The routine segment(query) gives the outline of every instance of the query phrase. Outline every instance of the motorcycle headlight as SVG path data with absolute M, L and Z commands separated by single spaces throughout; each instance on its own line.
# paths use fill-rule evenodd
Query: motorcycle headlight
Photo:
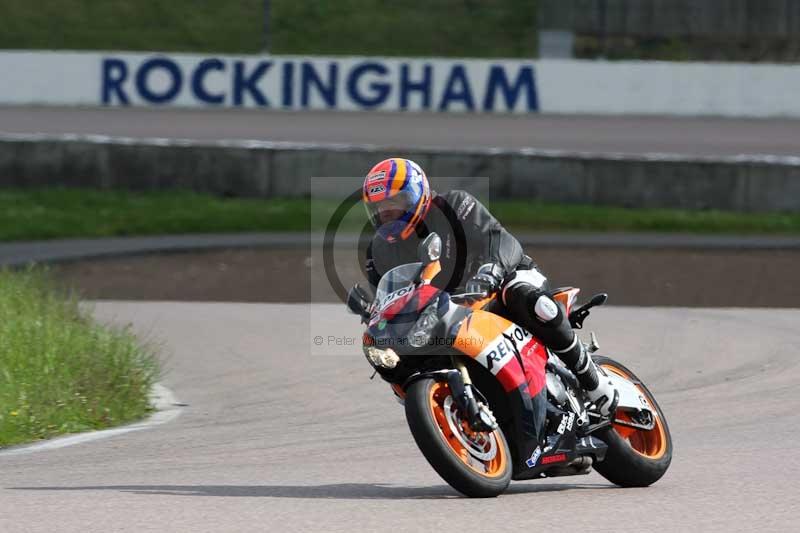
M 394 350 L 390 348 L 384 349 L 378 348 L 374 346 L 364 346 L 363 348 L 366 356 L 372 365 L 376 367 L 380 367 L 388 369 L 392 369 L 396 367 L 399 361 L 399 357 Z
M 424 310 L 409 332 L 408 337 L 409 344 L 413 347 L 418 348 L 427 344 L 430 339 L 433 330 L 439 320 L 437 313 L 437 305 L 431 304 Z

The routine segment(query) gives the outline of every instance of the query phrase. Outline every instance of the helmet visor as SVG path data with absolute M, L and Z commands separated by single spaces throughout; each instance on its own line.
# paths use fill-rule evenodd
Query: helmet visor
M 397 237 L 404 229 L 413 215 L 415 207 L 415 203 L 411 194 L 407 191 L 400 191 L 399 193 L 389 198 L 384 199 L 377 202 L 366 202 L 365 205 L 368 217 L 374 228 L 383 236 Z

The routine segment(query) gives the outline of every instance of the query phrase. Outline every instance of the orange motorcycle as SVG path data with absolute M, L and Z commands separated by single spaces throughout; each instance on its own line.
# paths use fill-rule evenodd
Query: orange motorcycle
M 456 490 L 470 497 L 492 497 L 501 494 L 513 480 L 587 474 L 593 468 L 610 481 L 623 487 L 648 486 L 662 477 L 671 463 L 672 443 L 667 422 L 652 393 L 632 371 L 609 357 L 593 355 L 594 362 L 606 369 L 620 393 L 619 405 L 611 419 L 599 415 L 581 389 L 574 374 L 531 333 L 503 316 L 502 306 L 492 294 L 447 294 L 430 283 L 440 271 L 441 238 L 432 233 L 419 246 L 419 262 L 400 265 L 382 276 L 373 300 L 357 285 L 349 292 L 347 306 L 368 325 L 363 337 L 363 351 L 372 368 L 387 381 L 404 407 L 408 425 L 417 445 L 435 471 Z M 583 306 L 575 307 L 578 288 L 565 288 L 554 291 L 554 298 L 562 305 L 574 328 L 581 328 L 591 308 L 606 302 L 606 294 L 597 295 Z M 599 349 L 594 334 L 586 349 L 593 354 Z

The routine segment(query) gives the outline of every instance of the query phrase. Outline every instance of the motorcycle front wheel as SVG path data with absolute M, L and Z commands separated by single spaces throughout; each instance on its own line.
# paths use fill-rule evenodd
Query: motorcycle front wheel
M 511 454 L 505 437 L 500 429 L 490 432 L 474 432 L 466 421 L 462 420 L 454 402 L 448 384 L 431 378 L 423 378 L 411 384 L 406 391 L 405 412 L 409 428 L 421 452 L 437 473 L 456 490 L 469 497 L 494 497 L 502 493 L 509 485 L 512 474 Z
M 671 463 L 673 446 L 666 418 L 651 392 L 634 373 L 620 363 L 608 357 L 594 356 L 593 361 L 607 371 L 616 374 L 634 384 L 640 393 L 652 407 L 654 412 L 653 426 L 650 430 L 636 428 L 629 425 L 632 421 L 628 413 L 618 410 L 615 416 L 615 423 L 597 435 L 609 446 L 605 460 L 594 465 L 595 470 L 608 480 L 622 487 L 642 487 L 650 485 L 662 477 Z

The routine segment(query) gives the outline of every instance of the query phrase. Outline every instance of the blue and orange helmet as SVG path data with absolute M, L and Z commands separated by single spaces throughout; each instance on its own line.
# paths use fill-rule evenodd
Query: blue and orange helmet
M 426 176 L 419 165 L 408 159 L 392 158 L 380 162 L 371 169 L 364 180 L 362 195 L 369 219 L 379 235 L 390 242 L 407 239 L 427 214 L 431 201 L 430 187 Z

